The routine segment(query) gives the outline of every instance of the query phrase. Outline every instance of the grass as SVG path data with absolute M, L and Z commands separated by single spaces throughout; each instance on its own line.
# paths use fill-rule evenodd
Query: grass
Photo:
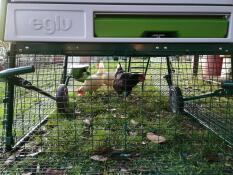
M 17 159 L 7 169 L 6 174 L 25 173 L 44 174 L 49 169 L 64 171 L 68 174 L 74 175 L 81 174 L 163 174 L 214 174 L 219 175 L 232 174 L 233 170 L 233 161 L 232 148 L 211 132 L 210 132 L 189 116 L 170 114 L 167 95 L 161 95 L 160 90 L 161 87 L 155 86 L 150 78 L 150 74 L 156 74 L 149 71 L 149 75 L 145 87 L 145 91 L 141 93 L 140 86 L 136 87 L 133 92 L 126 101 L 117 97 L 114 91 L 102 87 L 97 94 L 93 95 L 88 94 L 83 97 L 76 97 L 75 93 L 70 93 L 70 107 L 75 110 L 68 116 L 57 114 L 57 111 L 52 108 L 46 125 L 39 129 L 37 133 L 26 143 Z M 167 142 L 161 144 L 156 144 L 148 140 L 146 136 L 149 131 L 165 137 Z M 98 154 L 109 156 L 108 160 L 103 162 L 92 160 L 90 157 Z M 110 156 L 114 153 L 122 153 L 131 155 L 130 157 L 116 156 Z M 198 80 L 194 83 L 202 88 L 199 93 L 205 90 L 211 90 L 200 86 L 203 82 Z M 29 154 L 38 152 L 40 148 L 42 152 L 34 156 L 28 156 Z M 208 104 L 211 102 L 207 100 L 199 102 Z M 190 84 L 194 80 L 189 79 L 187 84 Z M 93 66 L 91 71 L 96 72 Z M 3 159 L 1 159 L 0 165 L 3 164 Z M 185 88 L 185 83 L 180 86 Z M 112 67 L 116 66 L 115 62 Z M 223 102 L 226 98 L 221 99 Z M 218 100 L 215 104 L 219 104 Z M 223 105 L 221 109 L 225 109 Z
M 33 171 L 39 163 L 40 167 L 39 172 L 43 174 L 48 168 L 59 169 L 65 169 L 68 174 L 106 174 L 120 172 L 126 172 L 134 174 L 140 173 L 149 174 L 161 173 L 196 174 L 230 174 L 233 170 L 231 159 L 231 149 L 212 133 L 210 133 L 196 122 L 186 116 L 180 116 L 171 114 L 168 110 L 166 97 L 162 97 L 157 93 L 146 92 L 140 93 L 136 88 L 131 97 L 126 101 L 115 97 L 114 92 L 101 92 L 94 96 L 77 97 L 71 100 L 73 104 L 77 104 L 76 109 L 79 113 L 70 118 L 64 118 L 64 116 L 58 116 L 55 111 L 50 117 L 49 121 L 45 127 L 47 134 L 42 137 L 36 136 L 30 140 L 37 146 L 43 144 L 44 153 L 35 158 L 24 158 L 11 167 L 9 172 L 24 172 Z M 139 155 L 128 159 L 119 158 L 117 159 L 110 159 L 105 162 L 100 162 L 90 159 L 90 156 L 109 148 L 134 155 Z M 147 132 L 153 132 L 163 136 L 168 140 L 163 144 L 155 144 L 149 141 L 146 137 Z M 87 118 L 91 124 L 87 125 L 83 122 Z M 138 122 L 136 126 L 131 123 L 132 119 Z M 215 160 L 211 160 L 211 156 L 215 156 Z M 131 132 L 137 133 L 132 136 Z M 87 105 L 87 101 L 92 102 Z

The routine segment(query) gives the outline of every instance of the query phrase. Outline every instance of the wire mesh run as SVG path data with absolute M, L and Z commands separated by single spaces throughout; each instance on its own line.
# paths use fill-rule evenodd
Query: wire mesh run
M 57 103 L 54 99 L 45 96 L 39 92 L 16 86 L 14 94 L 14 115 L 13 130 L 14 146 L 18 143 L 18 147 L 10 152 L 1 151 L 0 163 L 2 174 L 18 173 L 25 174 L 183 174 L 233 174 L 232 138 L 233 117 L 232 110 L 232 75 L 231 56 L 193 55 L 161 57 L 86 56 L 38 55 L 24 55 L 16 56 L 16 67 L 31 65 L 35 65 L 35 72 L 21 75 L 19 76 L 29 81 L 35 86 L 55 97 L 59 94 L 64 98 Z M 58 104 L 62 104 L 66 99 L 66 90 L 58 91 L 60 84 L 67 86 L 69 100 L 67 109 L 59 111 Z M 137 76 L 128 81 L 122 81 L 123 91 L 118 90 L 120 77 L 128 77 L 133 74 Z M 1 145 L 4 149 L 6 137 L 4 125 L 0 125 L 2 138 Z M 118 75 L 120 66 L 128 76 Z M 126 90 L 130 83 L 132 90 Z M 174 113 L 173 108 L 177 108 L 179 112 Z M 174 89 L 179 91 L 170 91 Z

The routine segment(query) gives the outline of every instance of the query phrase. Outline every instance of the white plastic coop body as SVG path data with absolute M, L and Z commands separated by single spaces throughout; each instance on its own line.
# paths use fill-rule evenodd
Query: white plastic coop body
M 140 0 L 62 0 L 11 0 L 7 5 L 6 20 L 0 21 L 7 21 L 3 25 L 5 30 L 4 41 L 31 41 L 54 42 L 120 42 L 167 43 L 233 43 L 233 0 Z M 2 14 L 1 18 L 5 17 Z

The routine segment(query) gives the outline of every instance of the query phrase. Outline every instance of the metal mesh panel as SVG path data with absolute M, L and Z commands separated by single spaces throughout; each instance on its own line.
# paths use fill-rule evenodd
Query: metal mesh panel
M 166 57 L 101 57 L 97 56 L 87 57 L 70 56 L 66 57 L 60 56 L 34 55 L 19 55 L 16 60 L 17 66 L 35 64 L 35 73 L 26 74 L 21 76 L 50 94 L 55 95 L 60 82 L 67 84 L 69 93 L 69 108 L 67 113 L 58 113 L 55 101 L 38 93 L 19 87 L 15 89 L 14 112 L 14 139 L 18 140 L 29 133 L 38 124 L 46 118 L 46 122 L 35 130 L 28 139 L 24 140 L 22 146 L 12 153 L 1 153 L 0 165 L 2 169 L 2 174 L 16 173 L 33 174 L 212 174 L 229 174 L 233 173 L 232 160 L 232 148 L 228 145 L 232 143 L 232 94 L 214 94 L 204 98 L 200 97 L 204 94 L 210 94 L 223 87 L 220 82 L 227 80 L 232 81 L 231 64 L 230 57 L 221 58 L 222 62 L 220 70 L 211 72 L 207 57 L 190 55 Z M 146 74 L 146 82 L 138 82 L 128 97 L 124 98 L 124 93 L 118 95 L 113 88 L 111 83 L 115 77 L 118 61 L 126 72 Z M 184 113 L 175 114 L 171 112 L 171 86 L 179 87 L 182 93 L 184 105 Z M 169 74 L 173 84 L 169 84 L 166 78 Z M 80 74 L 80 69 L 86 66 L 88 68 Z M 228 93 L 232 91 L 231 87 L 227 87 Z M 224 142 L 219 136 L 229 142 Z M 218 57 L 212 57 L 209 61 Z M 99 65 L 103 63 L 104 68 Z
M 51 112 L 51 108 L 52 109 L 56 108 L 55 102 L 49 98 L 32 91 L 18 87 L 17 86 L 15 90 L 14 111 L 14 122 L 13 126 L 14 128 L 15 142 L 17 142 L 20 138 L 28 133 L 34 127 L 41 122 L 44 121 Z M 16 59 L 16 67 L 28 65 L 34 65 L 36 69 L 35 73 L 22 75 L 21 77 L 29 81 L 34 85 L 54 95 L 59 84 L 62 71 L 62 59 L 60 63 L 56 59 L 60 56 L 32 55 L 19 55 Z

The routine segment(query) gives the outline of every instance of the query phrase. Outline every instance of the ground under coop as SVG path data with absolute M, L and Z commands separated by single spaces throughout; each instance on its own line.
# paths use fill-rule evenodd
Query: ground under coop
M 120 54 L 113 56 L 103 56 L 98 54 L 92 56 L 73 54 L 46 54 L 41 52 L 36 54 L 15 52 L 8 56 L 9 68 L 15 67 L 19 68 L 1 75 L 3 79 L 0 84 L 1 92 L 1 118 L 0 131 L 1 137 L 0 168 L 2 174 L 89 174 L 185 174 L 233 174 L 233 134 L 232 130 L 233 124 L 233 108 L 232 59 L 231 55 L 183 54 L 159 55 L 149 56 Z M 119 62 L 124 72 L 132 74 L 145 74 L 145 81 L 137 83 L 128 96 L 124 98 L 124 93 L 118 95 L 112 85 Z

